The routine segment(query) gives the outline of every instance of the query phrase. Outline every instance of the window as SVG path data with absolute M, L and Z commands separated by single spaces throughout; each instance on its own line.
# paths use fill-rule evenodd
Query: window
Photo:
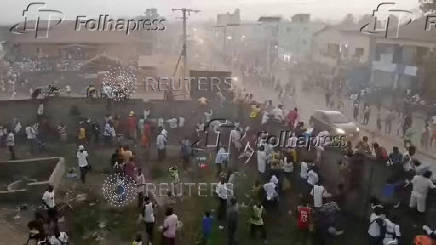
M 356 48 L 355 51 L 354 56 L 359 57 L 363 56 L 364 52 L 364 48 Z

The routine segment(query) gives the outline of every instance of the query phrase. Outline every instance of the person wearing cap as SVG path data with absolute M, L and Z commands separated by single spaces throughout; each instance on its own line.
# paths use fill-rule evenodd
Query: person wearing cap
M 80 176 L 82 183 L 85 183 L 85 180 L 86 174 L 89 168 L 88 157 L 88 153 L 85 149 L 83 145 L 79 145 L 78 149 L 77 154 L 78 163 L 80 171 Z
M 136 140 L 137 138 L 137 124 L 138 120 L 137 119 L 134 112 L 132 111 L 130 111 L 129 116 L 127 120 L 128 134 L 130 139 Z

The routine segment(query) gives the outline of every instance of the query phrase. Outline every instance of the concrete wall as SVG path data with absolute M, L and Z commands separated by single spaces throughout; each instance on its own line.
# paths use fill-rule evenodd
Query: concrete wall
M 65 171 L 65 162 L 64 158 L 59 158 L 53 157 L 51 158 L 45 158 L 21 160 L 4 162 L 0 162 L 0 167 L 2 170 L 0 173 L 0 177 L 2 186 L 0 190 L 0 202 L 16 203 L 18 204 L 31 202 L 36 203 L 41 199 L 43 193 L 47 188 L 48 184 L 52 185 L 56 188 L 60 183 Z M 2 187 L 24 178 L 31 179 L 35 179 L 35 182 L 30 182 L 18 189 L 8 190 Z

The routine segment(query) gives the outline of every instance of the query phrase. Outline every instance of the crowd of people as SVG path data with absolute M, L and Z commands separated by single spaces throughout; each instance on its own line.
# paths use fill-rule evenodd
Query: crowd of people
M 149 245 L 156 242 L 154 226 L 156 222 L 156 210 L 163 207 L 166 211 L 163 224 L 160 228 L 163 244 L 176 244 L 177 231 L 183 227 L 171 204 L 160 207 L 155 197 L 144 188 L 147 180 L 136 155 L 136 146 L 143 147 L 147 154 L 145 159 L 150 160 L 155 156 L 157 161 L 162 162 L 168 159 L 167 146 L 176 143 L 171 137 L 179 134 L 180 159 L 188 166 L 196 160 L 196 149 L 200 147 L 198 139 L 230 128 L 228 144 L 221 141 L 216 146 L 214 161 L 216 168 L 216 189 L 217 211 L 206 210 L 201 220 L 202 242 L 206 245 L 210 241 L 212 230 L 216 227 L 227 232 L 227 241 L 229 245 L 237 243 L 241 212 L 241 196 L 237 195 L 238 186 L 236 179 L 240 171 L 247 171 L 243 166 L 255 165 L 257 173 L 250 192 L 248 209 L 250 214 L 247 221 L 250 226 L 250 236 L 254 239 L 258 233 L 265 243 L 269 241 L 267 220 L 276 213 L 282 212 L 280 205 L 290 195 L 298 196 L 297 202 L 291 213 L 296 221 L 295 244 L 307 244 L 309 239 L 315 244 L 326 244 L 345 233 L 347 210 L 347 196 L 353 191 L 358 191 L 362 182 L 364 160 L 368 159 L 382 166 L 389 176 L 380 195 L 374 196 L 368 204 L 368 235 L 370 243 L 376 245 L 398 244 L 402 242 L 400 221 L 391 214 L 393 210 L 405 205 L 416 210 L 418 219 L 425 214 L 429 190 L 436 188 L 432 180 L 432 173 L 415 156 L 417 147 L 409 144 L 402 154 L 397 146 L 389 154 L 386 148 L 375 142 L 370 143 L 366 135 L 355 145 L 349 140 L 345 147 L 335 149 L 330 141 L 323 141 L 331 133 L 309 127 L 301 118 L 297 107 L 287 108 L 282 104 L 273 105 L 271 99 L 259 104 L 253 94 L 243 89 L 236 89 L 229 98 L 218 94 L 215 99 L 199 98 L 195 107 L 200 117 L 184 119 L 189 115 L 176 114 L 167 118 L 157 117 L 148 108 L 140 112 L 132 110 L 124 116 L 109 114 L 100 119 L 84 118 L 78 122 L 77 130 L 69 130 L 63 122 L 52 128 L 46 114 L 43 101 L 38 102 L 35 121 L 23 127 L 17 118 L 0 129 L 1 145 L 8 147 L 11 159 L 19 158 L 15 151 L 16 141 L 27 142 L 30 152 L 44 151 L 50 135 L 55 135 L 58 143 L 75 142 L 77 146 L 77 165 L 82 183 L 87 184 L 86 176 L 92 168 L 90 147 L 96 145 L 114 149 L 110 162 L 112 171 L 134 180 L 137 187 L 138 212 L 146 228 L 146 240 L 139 233 L 132 243 L 136 245 Z M 65 244 L 68 236 L 59 230 L 54 190 L 51 185 L 41 197 L 46 213 L 37 215 L 29 224 L 32 239 L 38 240 L 42 244 Z M 340 179 L 333 188 L 329 184 L 329 176 L 323 172 L 327 151 L 341 151 L 342 156 L 337 168 Z M 229 107 L 236 107 L 237 113 L 225 122 L 214 120 L 214 116 Z M 424 225 L 422 234 L 416 234 L 418 239 L 431 238 L 436 233 L 429 227 Z M 270 136 L 283 130 L 289 133 L 284 143 Z M 175 165 L 169 169 L 174 183 L 181 177 Z M 285 98 L 292 96 L 292 85 L 284 93 L 280 88 L 275 90 Z M 301 139 L 309 140 L 316 139 L 316 144 L 301 143 Z M 371 118 L 363 116 L 363 124 Z M 168 193 L 169 198 L 175 193 Z

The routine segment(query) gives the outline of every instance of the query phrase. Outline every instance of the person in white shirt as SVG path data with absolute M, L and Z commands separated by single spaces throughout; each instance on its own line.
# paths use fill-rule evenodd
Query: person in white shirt
M 64 245 L 68 243 L 69 238 L 66 232 L 60 232 L 58 225 L 56 224 L 54 228 L 54 234 L 51 236 L 50 236 L 48 240 L 49 240 L 50 245 Z
M 160 128 L 163 128 L 164 124 L 164 119 L 162 118 L 158 118 L 157 126 Z
M 264 125 L 268 122 L 269 117 L 269 113 L 267 111 L 263 111 L 261 120 L 261 124 Z
M 432 173 L 431 171 L 427 171 L 422 175 L 415 175 L 411 181 L 410 182 L 413 186 L 410 198 L 410 202 L 409 204 L 410 208 L 416 208 L 418 212 L 423 213 L 425 212 L 426 208 L 426 204 L 427 194 L 429 189 L 435 189 L 436 187 L 434 183 L 433 183 L 431 179 Z
M 136 183 L 138 196 L 138 208 L 141 208 L 143 205 L 144 194 L 145 190 L 145 186 L 146 182 L 144 174 L 142 172 L 142 168 L 138 168 L 137 170 L 136 181 L 135 179 Z
M 313 186 L 318 183 L 319 178 L 317 173 L 315 167 L 312 167 L 308 173 L 307 183 L 311 186 Z
M 183 128 L 185 123 L 185 118 L 183 117 L 179 117 L 178 120 L 178 126 L 179 128 Z
M 236 127 L 230 131 L 230 137 L 231 141 L 236 149 L 237 153 L 239 153 L 241 149 L 242 145 L 241 140 L 242 136 L 242 132 L 241 128 L 237 127 Z
M 227 166 L 229 159 L 229 155 L 225 148 L 224 147 L 220 147 L 219 151 L 217 153 L 215 158 L 215 162 L 217 166 L 217 176 L 219 176 L 223 169 L 223 167 L 227 167 Z
M 384 221 L 386 230 L 384 239 L 383 240 L 383 245 L 396 245 L 399 243 L 399 239 L 401 236 L 400 230 L 400 226 L 399 225 L 394 223 L 390 220 L 386 218 Z
M 152 203 L 149 197 L 147 195 L 144 200 L 144 211 L 143 215 L 146 227 L 146 232 L 148 236 L 148 240 L 146 244 L 151 244 L 153 241 L 153 232 L 155 221 L 154 208 L 156 208 L 156 205 Z
M 216 189 L 215 191 L 219 199 L 218 217 L 216 217 L 220 220 L 224 219 L 226 215 L 227 203 L 228 196 L 229 192 L 227 185 L 224 178 L 221 178 L 221 181 L 217 184 Z
M 409 172 L 414 169 L 413 162 L 413 156 L 415 155 L 416 151 L 416 147 L 414 146 L 409 146 L 408 149 L 408 151 L 404 153 L 403 158 L 403 167 L 405 172 Z
M 17 120 L 19 119 L 14 119 L 14 134 L 18 135 L 20 132 L 22 128 L 21 122 L 19 121 Z
M 323 198 L 332 196 L 326 191 L 325 187 L 320 184 L 315 184 L 313 187 L 311 192 L 310 193 L 313 197 L 314 207 L 317 208 L 321 208 L 323 204 Z
M 208 111 L 204 112 L 205 120 L 205 122 L 206 124 L 210 122 L 211 120 L 211 116 L 212 118 L 213 112 L 211 108 L 210 111 Z
M 103 131 L 104 141 L 106 145 L 112 145 L 113 140 L 116 136 L 116 133 L 114 127 L 112 126 L 112 122 L 109 120 L 107 120 L 105 124 L 104 130 Z
M 293 149 L 296 149 L 297 148 L 298 138 L 299 137 L 296 137 L 295 133 L 292 133 L 291 137 L 288 139 L 286 147 Z
M 266 167 L 267 157 L 266 153 L 264 149 L 264 145 L 260 146 L 258 151 L 257 152 L 257 167 L 258 171 L 261 175 L 265 173 Z
M 275 180 L 278 178 L 273 179 L 272 177 L 269 182 L 263 185 L 263 188 L 266 194 L 266 199 L 268 202 L 275 203 L 278 199 L 278 193 L 276 189 L 278 181 Z M 274 175 L 273 177 L 275 177 Z
M 177 128 L 178 127 L 178 123 L 177 118 L 170 118 L 172 119 L 168 119 L 167 122 L 168 123 L 170 128 L 173 129 Z
M 8 130 L 8 132 L 6 138 L 6 146 L 7 146 L 10 153 L 10 158 L 11 160 L 15 160 L 16 159 L 15 150 L 15 136 L 12 130 Z
M 175 244 L 176 231 L 178 226 L 179 221 L 177 215 L 174 214 L 173 208 L 168 208 L 166 211 L 166 218 L 164 219 L 163 230 L 163 238 L 165 243 L 163 244 Z
M 54 187 L 51 185 L 49 185 L 47 191 L 44 192 L 42 197 L 42 201 L 43 205 L 47 208 L 48 214 L 50 220 L 54 220 L 56 219 L 56 215 L 54 191 Z
M 291 175 L 289 174 L 293 173 L 294 169 L 293 163 L 291 158 L 289 157 L 284 157 L 283 164 L 283 170 L 286 175 Z
M 281 105 L 279 105 L 275 108 L 272 110 L 272 114 L 275 120 L 280 121 L 278 122 L 283 122 L 284 118 L 283 105 L 279 104 Z
M 25 129 L 28 145 L 29 145 L 31 154 L 33 154 L 35 152 L 36 140 L 36 132 L 34 128 L 30 125 L 25 128 Z
M 48 208 L 53 208 L 55 207 L 54 194 L 54 187 L 51 185 L 49 185 L 48 188 L 48 190 L 44 192 L 42 199 L 44 205 Z
M 82 183 L 85 183 L 86 175 L 89 168 L 88 157 L 89 156 L 83 145 L 79 145 L 78 150 L 76 155 L 78 160 L 78 163 L 81 175 L 80 173 L 80 175 Z
M 143 115 L 144 113 L 144 120 L 147 120 L 150 115 L 150 113 L 151 113 L 149 109 L 145 109 Z
M 303 180 L 307 180 L 308 176 L 308 163 L 306 162 L 301 162 L 300 167 L 300 176 Z
M 158 153 L 158 161 L 162 161 L 165 158 L 166 154 L 166 146 L 167 142 L 166 137 L 163 131 L 163 129 L 161 129 L 161 131 L 159 135 L 157 136 L 156 141 L 156 145 Z
M 370 245 L 380 245 L 380 243 L 383 238 L 382 236 L 381 238 L 381 227 L 384 226 L 384 218 L 382 212 L 382 208 L 381 208 L 376 207 L 373 211 L 370 216 L 368 232 L 369 237 Z
M 38 107 L 37 110 L 37 116 L 39 120 L 43 115 L 44 113 L 44 106 L 42 102 L 41 102 Z
M 141 135 L 142 137 L 144 130 L 144 125 L 145 121 L 143 116 L 142 115 L 138 121 L 137 125 L 140 137 Z

